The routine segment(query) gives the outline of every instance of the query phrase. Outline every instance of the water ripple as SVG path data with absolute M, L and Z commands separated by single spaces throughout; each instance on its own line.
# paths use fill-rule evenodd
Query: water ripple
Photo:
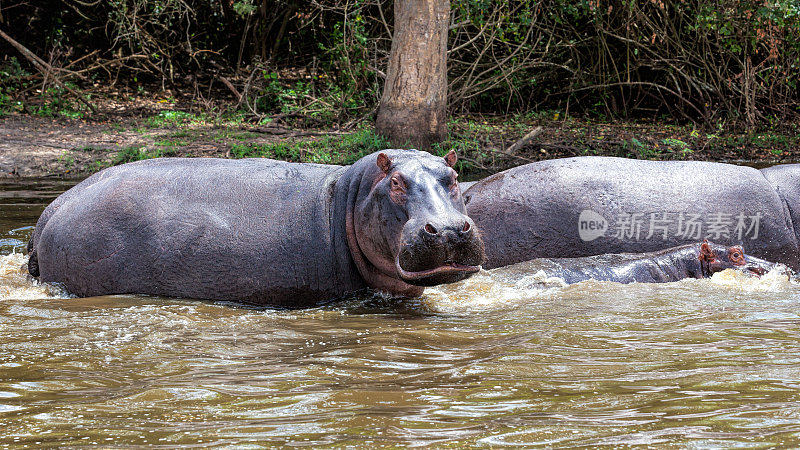
M 274 311 L 231 304 L 140 296 L 110 296 L 85 299 L 71 298 L 59 287 L 34 283 L 21 270 L 27 259 L 19 252 L 31 231 L 25 224 L 43 205 L 34 202 L 0 238 L 0 446 L 182 446 L 277 446 L 296 445 L 370 448 L 380 446 L 555 446 L 800 447 L 800 286 L 774 273 L 758 279 L 723 271 L 712 278 L 657 285 L 590 282 L 528 290 L 500 272 L 482 273 L 461 283 L 429 289 L 420 300 L 401 300 L 379 295 L 365 295 L 323 308 L 298 311 Z

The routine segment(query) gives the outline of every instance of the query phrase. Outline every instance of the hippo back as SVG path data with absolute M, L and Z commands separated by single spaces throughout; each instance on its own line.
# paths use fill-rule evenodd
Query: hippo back
M 760 170 L 761 172 L 783 200 L 787 206 L 794 228 L 795 234 L 800 241 L 800 214 L 800 164 L 782 164 Z
M 747 253 L 762 258 L 785 263 L 794 268 L 798 267 L 798 241 L 793 229 L 791 216 L 782 199 L 757 169 L 710 162 L 647 161 L 608 157 L 577 157 L 532 163 L 492 175 L 473 186 L 464 194 L 468 212 L 483 233 L 488 260 L 484 267 L 492 268 L 537 258 L 576 257 L 610 253 L 655 251 L 708 238 L 725 245 L 742 245 Z
M 335 181 L 344 169 L 336 166 L 297 164 L 261 159 L 238 160 L 165 158 L 132 163 L 104 170 L 71 189 L 50 205 L 38 221 L 32 247 L 37 256 L 41 280 L 61 282 L 73 293 L 83 296 L 117 293 L 137 293 L 196 298 L 219 299 L 277 305 L 288 302 L 293 306 L 307 305 L 365 286 L 351 263 L 343 239 L 337 239 L 336 232 L 343 231 L 344 218 L 334 217 L 332 198 Z

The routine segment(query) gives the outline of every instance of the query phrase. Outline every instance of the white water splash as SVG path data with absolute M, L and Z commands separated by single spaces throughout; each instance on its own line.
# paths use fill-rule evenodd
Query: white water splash
M 518 280 L 515 284 L 515 287 L 522 289 L 531 289 L 532 286 L 552 288 L 563 287 L 569 286 L 563 278 L 548 275 L 545 271 L 541 270 L 531 275 L 527 275 Z
M 427 288 L 421 300 L 422 306 L 432 312 L 456 313 L 511 308 L 534 302 L 545 302 L 552 301 L 561 295 L 595 296 L 606 291 L 614 292 L 623 297 L 628 290 L 633 297 L 644 286 L 657 287 L 652 284 L 643 283 L 623 284 L 612 282 L 591 280 L 569 285 L 561 278 L 553 277 L 542 271 L 519 278 L 518 273 L 511 276 L 500 268 L 489 272 L 483 271 L 466 280 L 457 283 Z M 724 292 L 782 292 L 796 288 L 796 283 L 790 281 L 788 269 L 778 268 L 758 277 L 737 270 L 729 269 L 716 273 L 709 279 L 699 280 L 691 278 L 672 283 L 658 284 L 665 289 L 670 285 L 680 288 L 704 286 L 708 289 Z
M 528 304 L 535 301 L 548 299 L 552 293 L 567 285 L 563 279 L 547 276 L 543 271 L 527 276 L 517 281 L 510 280 L 501 273 L 482 271 L 477 274 L 465 280 L 456 283 L 427 288 L 421 300 L 424 307 L 432 312 L 462 312 L 486 310 L 517 306 L 523 303 Z
M 71 297 L 64 288 L 56 284 L 44 283 L 40 283 L 29 276 L 26 269 L 28 260 L 27 256 L 20 253 L 13 253 L 0 256 L 0 301 L 15 299 L 21 299 L 25 300 L 29 299 L 52 298 L 69 298 Z
M 732 288 L 747 292 L 752 292 L 756 291 L 765 292 L 780 292 L 791 288 L 793 284 L 790 278 L 788 268 L 783 267 L 779 267 L 768 272 L 760 277 L 753 276 L 738 270 L 728 269 L 716 273 L 710 278 L 711 283 L 729 288 Z

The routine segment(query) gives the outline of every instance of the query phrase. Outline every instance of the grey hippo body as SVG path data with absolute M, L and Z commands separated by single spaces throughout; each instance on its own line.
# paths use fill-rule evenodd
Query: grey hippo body
M 647 161 L 608 157 L 576 157 L 532 163 L 495 174 L 471 186 L 464 194 L 468 214 L 483 232 L 487 256 L 486 268 L 498 267 L 538 258 L 579 257 L 612 253 L 633 253 L 650 252 L 694 242 L 706 238 L 723 245 L 742 245 L 747 253 L 759 258 L 784 263 L 797 271 L 799 265 L 797 225 L 800 225 L 800 186 L 797 167 L 760 171 L 754 168 L 718 163 L 690 161 Z
M 759 276 L 776 269 L 790 276 L 790 270 L 783 264 L 777 264 L 746 255 L 740 246 L 728 247 L 713 243 L 703 242 L 675 247 L 654 252 L 636 253 L 606 254 L 586 257 L 568 258 L 536 259 L 497 269 L 506 277 L 521 279 L 539 273 L 548 278 L 556 277 L 568 284 L 572 284 L 588 280 L 616 282 L 625 284 L 637 282 L 642 283 L 658 283 L 673 282 L 688 278 L 705 278 L 726 269 L 738 270 L 750 275 Z M 533 281 L 537 284 L 542 281 Z
M 794 227 L 795 234 L 800 242 L 800 164 L 781 164 L 759 170 L 761 173 L 778 194 L 785 204 L 788 210 L 791 221 Z
M 456 162 L 454 153 L 444 159 L 416 151 L 388 150 L 367 156 L 348 167 L 289 163 L 263 159 L 230 160 L 169 158 L 143 161 L 110 168 L 93 175 L 57 198 L 41 215 L 30 243 L 29 271 L 42 281 L 63 283 L 70 292 L 79 296 L 133 293 L 205 299 L 215 299 L 287 307 L 303 307 L 316 305 L 368 287 L 401 295 L 419 295 L 425 285 L 457 281 L 477 271 L 484 258 L 482 243 L 473 222 L 466 216 L 452 166 Z

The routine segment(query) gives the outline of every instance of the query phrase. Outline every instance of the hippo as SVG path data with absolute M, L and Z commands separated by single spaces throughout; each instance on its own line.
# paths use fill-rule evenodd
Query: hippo
M 464 194 L 468 214 L 482 231 L 488 257 L 484 267 L 488 269 L 540 258 L 579 257 L 612 253 L 632 253 L 651 252 L 694 242 L 707 237 L 721 245 L 740 245 L 754 257 L 782 263 L 796 270 L 800 264 L 795 224 L 800 225 L 800 182 L 790 183 L 788 174 L 728 164 L 696 161 L 648 161 L 609 157 L 590 156 L 549 160 L 524 165 L 492 175 L 469 187 Z M 780 192 L 768 181 L 769 177 L 785 180 Z
M 402 296 L 420 296 L 425 286 L 455 282 L 478 272 L 485 258 L 480 232 L 467 215 L 453 166 L 458 158 L 453 151 L 443 158 L 419 151 L 390 149 L 363 157 L 350 167 L 292 163 L 263 159 L 165 158 L 140 161 L 109 168 L 90 177 L 58 197 L 42 212 L 29 245 L 29 272 L 43 282 L 61 282 L 70 293 L 83 297 L 111 294 L 140 294 L 228 301 L 291 308 L 315 306 L 367 288 Z
M 648 253 L 624 253 L 572 258 L 536 259 L 493 270 L 520 280 L 534 274 L 542 274 L 547 278 L 557 277 L 568 285 L 588 280 L 616 282 L 625 284 L 637 282 L 642 283 L 658 283 L 673 282 L 688 278 L 707 278 L 718 272 L 728 269 L 738 270 L 749 275 L 760 276 L 772 270 L 778 270 L 789 277 L 792 273 L 785 265 L 773 263 L 747 255 L 740 246 L 727 247 L 704 240 L 704 242 L 684 245 Z M 535 277 L 534 284 L 543 284 L 542 277 Z
M 765 178 L 776 191 L 787 207 L 791 221 L 794 226 L 794 233 L 800 243 L 800 164 L 781 164 L 759 170 Z M 462 192 L 467 190 L 462 187 Z

